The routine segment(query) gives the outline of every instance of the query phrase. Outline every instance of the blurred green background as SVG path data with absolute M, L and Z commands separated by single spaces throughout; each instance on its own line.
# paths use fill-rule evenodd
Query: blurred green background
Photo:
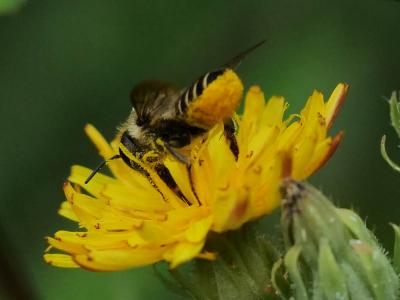
M 128 95 L 134 84 L 145 78 L 165 79 L 181 86 L 189 84 L 199 75 L 219 65 L 240 51 L 266 37 L 268 42 L 241 65 L 239 72 L 246 86 L 260 84 L 268 97 L 274 94 L 284 95 L 291 105 L 291 111 L 298 111 L 315 88 L 328 95 L 339 81 L 350 84 L 349 95 L 333 130 L 345 129 L 345 139 L 334 157 L 311 181 L 342 206 L 354 207 L 374 230 L 388 250 L 392 248 L 392 233 L 388 222 L 400 223 L 400 177 L 385 164 L 379 153 L 379 142 L 382 134 L 388 133 L 389 152 L 394 159 L 400 160 L 396 137 L 389 125 L 388 106 L 383 97 L 400 88 L 400 3 L 395 1 L 337 1 L 333 4 L 323 1 L 104 1 L 87 0 L 83 1 L 53 0 L 29 1 L 20 7 L 13 7 L 13 0 L 0 0 L 0 90 L 1 123 L 0 224 L 8 239 L 0 236 L 2 255 L 7 255 L 12 269 L 19 269 L 17 276 L 36 294 L 35 299 L 164 299 L 168 292 L 155 278 L 151 267 L 115 273 L 93 273 L 81 270 L 67 270 L 50 267 L 42 261 L 42 252 L 47 247 L 43 237 L 63 228 L 72 230 L 75 226 L 56 214 L 63 197 L 61 187 L 73 162 L 95 167 L 100 160 L 96 152 L 83 133 L 83 126 L 90 121 L 110 139 L 130 110 Z M 0 299 L 7 299 L 3 286 L 0 290 Z

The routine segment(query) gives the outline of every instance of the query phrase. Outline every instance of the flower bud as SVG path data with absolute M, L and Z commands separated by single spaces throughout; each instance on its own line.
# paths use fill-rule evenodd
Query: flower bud
M 366 228 L 365 224 L 356 213 L 350 210 L 337 208 L 320 192 L 308 184 L 289 179 L 284 182 L 282 189 L 283 199 L 282 223 L 286 245 L 288 250 L 284 258 L 284 266 L 294 284 L 292 286 L 295 299 L 371 299 L 384 300 L 397 299 L 399 286 L 399 279 L 384 252 L 373 234 Z

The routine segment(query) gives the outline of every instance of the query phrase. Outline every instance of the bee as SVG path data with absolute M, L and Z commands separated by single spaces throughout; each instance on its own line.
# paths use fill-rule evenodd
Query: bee
M 121 127 L 120 134 L 119 154 L 114 156 L 100 164 L 90 175 L 86 180 L 85 184 L 89 182 L 93 177 L 109 160 L 122 159 L 129 167 L 145 176 L 157 191 L 165 198 L 154 182 L 147 168 L 154 170 L 170 189 L 174 191 L 186 204 L 191 205 L 179 189 L 171 174 L 164 164 L 165 159 L 169 155 L 186 165 L 190 175 L 190 159 L 180 150 L 190 145 L 195 138 L 205 135 L 214 125 L 220 122 L 224 122 L 224 135 L 229 144 L 231 151 L 237 160 L 239 151 L 235 135 L 236 127 L 232 116 L 240 102 L 242 96 L 243 88 L 241 81 L 233 71 L 250 52 L 262 45 L 265 41 L 261 41 L 233 58 L 221 67 L 216 69 L 201 76 L 191 85 L 185 89 L 180 89 L 167 82 L 155 80 L 146 80 L 134 87 L 130 94 L 132 109 L 127 120 Z

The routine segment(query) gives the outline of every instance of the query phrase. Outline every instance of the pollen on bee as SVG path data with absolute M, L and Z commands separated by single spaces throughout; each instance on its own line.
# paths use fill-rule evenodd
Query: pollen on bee
M 243 93 L 243 85 L 239 77 L 233 70 L 228 69 L 210 84 L 196 100 L 191 103 L 188 109 L 187 116 L 189 123 L 205 128 L 209 128 L 221 121 L 225 120 L 232 116 L 240 103 Z

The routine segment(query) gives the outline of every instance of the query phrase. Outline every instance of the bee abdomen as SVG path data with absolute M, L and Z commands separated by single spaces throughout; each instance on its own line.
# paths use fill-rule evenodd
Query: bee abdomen
M 192 86 L 185 90 L 185 91 L 180 97 L 177 103 L 177 113 L 180 115 L 185 113 L 190 105 L 192 101 L 199 97 L 207 87 L 209 85 L 225 72 L 225 70 L 219 70 L 207 73 L 200 77 Z

